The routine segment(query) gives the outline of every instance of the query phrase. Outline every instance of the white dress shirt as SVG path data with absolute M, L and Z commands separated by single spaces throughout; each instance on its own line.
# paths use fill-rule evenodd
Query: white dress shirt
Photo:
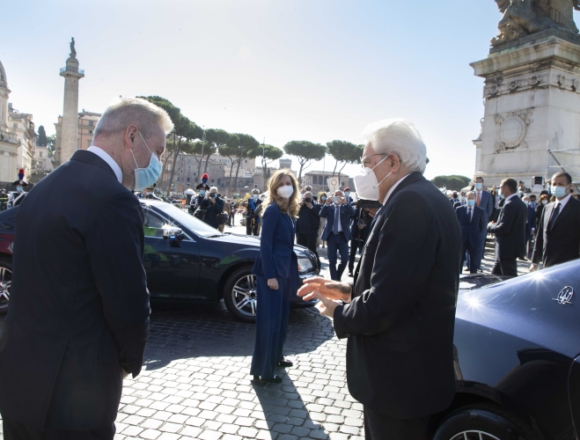
M 102 149 L 98 147 L 93 145 L 93 146 L 89 147 L 87 151 L 89 151 L 95 154 L 106 162 L 110 166 L 114 173 L 119 183 L 122 183 L 122 170 L 113 158 L 106 152 Z
M 393 185 L 387 194 L 383 202 L 383 206 L 385 206 L 390 196 L 401 182 L 407 177 L 410 173 L 403 177 Z
M 338 217 L 338 231 L 339 233 L 342 232 L 342 227 L 340 219 L 340 212 L 341 204 L 337 204 L 339 205 L 335 205 L 335 218 Z
M 554 209 L 553 207 L 552 214 L 555 210 L 559 205 L 560 207 L 558 214 L 559 215 L 560 215 L 565 207 L 565 206 L 570 199 L 571 198 L 571 194 L 569 194 L 561 200 L 557 200 L 556 198 Z

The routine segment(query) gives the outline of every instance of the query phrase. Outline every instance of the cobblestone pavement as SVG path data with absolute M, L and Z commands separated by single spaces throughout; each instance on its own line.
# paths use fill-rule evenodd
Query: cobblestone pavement
M 345 380 L 345 341 L 336 339 L 330 320 L 319 315 L 315 308 L 298 310 L 291 313 L 285 353 L 294 363 L 294 368 L 280 369 L 278 373 L 284 380 L 281 384 L 259 384 L 251 382 L 249 372 L 255 334 L 254 326 L 235 321 L 222 304 L 215 306 L 154 306 L 150 335 L 146 349 L 144 370 L 136 379 L 126 379 L 117 421 L 117 439 L 181 440 L 192 439 L 214 440 L 259 439 L 291 440 L 296 439 L 363 439 L 362 405 L 349 396 Z M 322 251 L 323 275 L 328 273 L 327 258 Z M 244 229 L 237 227 L 226 230 L 243 234 Z M 491 267 L 491 260 L 483 260 L 487 272 Z M 520 267 L 521 274 L 527 265 L 522 263 Z

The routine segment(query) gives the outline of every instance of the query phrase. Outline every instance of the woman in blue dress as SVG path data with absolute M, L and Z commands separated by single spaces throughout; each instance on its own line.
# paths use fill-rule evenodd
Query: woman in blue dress
M 299 211 L 299 199 L 298 182 L 290 170 L 285 169 L 275 172 L 268 183 L 269 194 L 263 205 L 260 253 L 254 264 L 252 272 L 257 276 L 256 340 L 250 373 L 256 381 L 279 383 L 282 379 L 274 374 L 275 366 L 288 367 L 292 366 L 292 362 L 285 360 L 282 353 L 287 334 L 290 302 L 291 296 L 296 294 L 298 286 L 298 267 L 296 255 L 294 251 L 295 223 L 294 219 Z

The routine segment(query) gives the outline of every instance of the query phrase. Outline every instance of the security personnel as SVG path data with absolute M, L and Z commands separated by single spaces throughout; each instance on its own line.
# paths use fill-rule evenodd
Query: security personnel
M 246 235 L 250 235 L 259 236 L 259 228 L 260 218 L 256 212 L 262 202 L 259 198 L 260 191 L 256 188 L 251 191 L 251 198 L 245 203 L 246 211 Z

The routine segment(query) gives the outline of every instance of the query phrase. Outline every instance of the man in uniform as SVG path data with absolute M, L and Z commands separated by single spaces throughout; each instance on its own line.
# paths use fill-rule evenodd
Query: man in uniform
M 246 235 L 250 235 L 259 236 L 259 228 L 260 218 L 256 212 L 258 208 L 262 203 L 259 199 L 259 195 L 260 191 L 256 188 L 251 191 L 251 197 L 246 203 Z

